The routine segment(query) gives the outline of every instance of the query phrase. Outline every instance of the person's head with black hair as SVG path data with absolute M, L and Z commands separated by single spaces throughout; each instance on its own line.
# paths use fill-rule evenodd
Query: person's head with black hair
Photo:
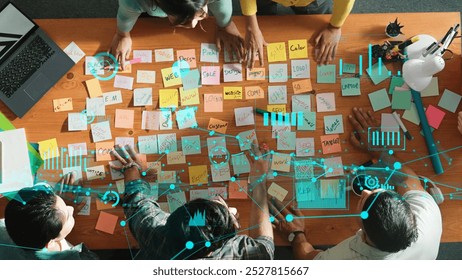
M 29 249 L 33 249 L 40 250 L 45 248 L 51 251 L 61 251 L 61 241 L 70 233 L 74 226 L 75 222 L 73 215 L 74 207 L 66 205 L 62 199 L 54 193 L 51 187 L 43 185 L 37 185 L 33 187 L 21 189 L 11 201 L 7 205 L 5 209 L 5 223 L 7 231 L 9 235 L 16 245 Z
M 170 21 L 173 25 L 178 26 L 189 28 L 194 28 L 200 20 L 205 19 L 208 14 L 208 8 L 207 6 L 208 0 L 153 0 L 158 7 L 159 7 L 167 14 Z
M 239 227 L 235 214 L 227 205 L 221 197 L 217 197 L 217 199 L 196 199 L 189 202 L 175 210 L 168 218 L 163 230 L 165 231 L 166 240 L 163 254 L 165 258 L 172 259 L 194 259 L 206 257 L 212 252 L 222 247 L 225 242 L 235 236 L 236 232 Z M 197 224 L 198 220 L 193 218 L 199 216 L 205 217 L 205 225 Z
M 386 252 L 394 253 L 408 248 L 411 244 L 417 240 L 418 234 L 416 220 L 415 216 L 410 207 L 409 203 L 405 201 L 403 197 L 397 193 L 393 191 L 378 189 L 374 191 L 363 191 L 358 205 L 362 212 L 361 215 L 362 228 L 365 234 L 366 242 L 380 250 Z

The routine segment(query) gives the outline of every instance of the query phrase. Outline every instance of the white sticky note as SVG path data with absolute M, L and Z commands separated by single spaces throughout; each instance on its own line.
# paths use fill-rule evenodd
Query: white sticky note
M 97 166 L 87 167 L 86 175 L 88 180 L 102 179 L 105 178 L 105 170 L 104 165 L 101 165 Z
M 83 178 L 82 174 L 82 170 L 81 166 L 71 166 L 73 167 L 69 167 L 63 168 L 63 176 L 69 173 L 74 172 L 74 180 L 77 181 Z
M 343 176 L 344 174 L 344 170 L 342 160 L 343 159 L 339 156 L 340 157 L 336 157 L 328 158 L 324 159 L 325 171 L 325 176 L 326 178 L 339 176 Z
M 103 98 L 102 96 L 105 105 L 111 105 L 118 104 L 122 103 L 122 95 L 120 90 L 116 90 L 118 91 L 113 91 L 105 93 L 103 93 Z
M 156 71 L 141 70 L 137 70 L 137 78 L 136 82 L 139 83 L 144 83 L 155 84 L 156 75 Z
M 171 130 L 173 126 L 172 117 L 172 112 L 169 110 L 161 110 L 159 116 L 159 124 L 160 130 Z
M 289 192 L 279 185 L 273 182 L 268 189 L 268 194 L 272 196 L 282 202 L 287 195 L 288 193 Z
M 145 130 L 159 130 L 160 112 L 158 111 L 143 111 L 142 116 L 142 124 L 141 128 Z
M 293 95 L 292 98 L 292 112 L 300 112 L 311 111 L 311 95 Z
M 97 58 L 96 58 L 92 56 L 86 56 L 85 59 L 85 75 L 104 75 L 104 70 L 101 66 Z
M 135 137 L 115 137 L 115 145 L 120 145 L 118 146 L 124 147 L 128 145 L 134 149 L 135 149 L 134 138 Z
M 225 163 L 221 164 L 213 164 L 211 165 L 212 181 L 214 182 L 218 182 L 229 181 L 230 179 L 230 168 L 229 163 L 223 164 Z
M 109 121 L 102 121 L 104 122 L 95 123 L 91 124 L 91 129 L 93 141 L 96 143 L 97 142 L 108 140 L 112 139 L 112 136 Z
M 80 156 L 87 155 L 87 146 L 86 142 L 81 142 L 83 143 L 78 143 L 68 144 L 68 152 L 70 156 Z
M 235 114 L 236 126 L 240 126 L 253 125 L 255 124 L 254 115 L 254 111 L 253 107 L 242 107 L 240 108 L 235 108 L 234 110 Z
M 154 50 L 155 57 L 155 61 L 158 62 L 165 62 L 174 61 L 174 55 L 173 48 L 169 48 L 165 49 L 158 49 Z
M 153 98 L 152 93 L 152 88 L 136 88 L 138 89 L 134 89 L 134 106 L 151 106 L 153 102 L 152 101 Z
M 78 113 L 68 113 L 68 130 L 71 131 L 78 131 L 87 130 L 87 116 L 86 114 Z
M 388 132 L 395 132 L 400 130 L 399 124 L 397 122 L 393 115 L 393 114 L 386 113 L 382 113 L 381 118 L 381 131 Z
M 287 104 L 287 87 L 286 85 L 283 85 L 279 86 L 268 86 L 268 104 Z
M 120 88 L 130 90 L 134 89 L 133 88 L 133 86 L 134 78 L 132 77 L 117 75 L 116 75 L 114 79 L 114 85 L 112 85 L 116 88 Z
M 141 63 L 152 63 L 152 51 L 150 50 L 134 50 L 133 53 L 133 58 L 136 59 L 141 59 Z
M 94 98 L 86 98 L 86 109 L 87 115 L 92 116 L 105 116 L 105 105 L 103 97 L 98 97 Z
M 238 82 L 243 80 L 242 71 L 242 64 L 241 64 L 235 63 L 237 64 L 224 64 L 223 67 L 223 72 L 224 82 Z
M 303 59 L 299 60 L 291 60 L 291 75 L 292 79 L 301 79 L 310 78 L 310 61 L 307 59 Z
M 334 93 L 321 93 L 316 95 L 317 112 L 327 112 L 334 111 L 336 110 L 335 95 Z
M 310 137 L 306 138 L 297 138 L 296 141 L 296 156 L 299 157 L 314 156 L 315 150 L 314 142 L 314 138 Z
M 85 54 L 78 46 L 73 40 L 63 51 L 76 63 L 78 63 L 85 55 Z
M 216 44 L 205 43 L 201 43 L 201 51 L 200 60 L 201 62 L 205 62 L 218 63 L 219 61 L 219 53 Z
M 287 64 L 283 63 L 284 64 L 269 64 L 269 81 L 270 83 L 283 82 L 287 82 L 288 80 L 288 73 Z
M 156 154 L 158 153 L 157 142 L 157 135 L 150 135 L 146 136 L 139 136 L 138 139 L 138 144 L 139 152 L 143 154 Z

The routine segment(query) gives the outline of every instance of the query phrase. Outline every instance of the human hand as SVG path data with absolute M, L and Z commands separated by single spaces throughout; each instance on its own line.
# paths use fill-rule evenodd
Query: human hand
M 338 44 L 340 40 L 341 36 L 341 29 L 334 27 L 330 25 L 321 31 L 315 39 L 315 58 L 318 63 L 325 64 L 330 63 L 334 59 Z
M 74 213 L 78 213 L 86 204 L 81 202 L 83 202 L 83 195 L 80 194 L 86 192 L 81 185 L 79 180 L 75 181 L 75 176 L 76 176 L 75 172 L 70 172 L 64 175 L 63 175 L 59 182 L 55 185 L 55 191 L 56 195 L 60 196 L 67 204 L 74 204 L 75 208 Z
M 264 143 L 260 149 L 257 141 L 254 141 L 251 146 L 250 175 L 249 173 L 250 183 L 253 184 L 261 184 L 266 186 L 266 176 L 269 169 L 269 156 L 267 156 L 268 152 L 268 146 Z M 266 192 L 266 187 L 265 190 Z
M 123 70 L 125 69 L 126 61 L 129 60 L 132 45 L 132 41 L 129 33 L 124 33 L 116 32 L 116 33 L 113 38 L 109 52 L 114 56 L 121 67 L 122 71 Z
M 258 26 L 254 27 L 248 26 L 245 39 L 245 60 L 247 68 L 252 69 L 254 66 L 255 58 L 257 54 L 260 62 L 260 66 L 264 66 L 264 51 L 263 47 L 268 45 L 264 38 L 262 33 Z
M 227 26 L 223 28 L 219 27 L 217 28 L 216 37 L 216 44 L 219 51 L 220 51 L 224 48 L 226 50 L 230 52 L 230 57 L 233 57 L 233 53 L 237 53 L 236 54 L 239 61 L 241 63 L 244 56 L 244 41 L 241 35 L 234 22 L 232 20 Z M 223 42 L 223 48 L 221 47 Z
M 353 115 L 349 115 L 349 119 L 352 125 L 353 125 L 354 131 L 351 132 L 350 137 L 350 141 L 353 146 L 359 149 L 367 151 L 367 131 L 369 127 L 379 127 L 380 123 L 376 120 L 371 111 L 364 112 L 362 108 L 358 108 L 354 107 L 353 110 Z
M 134 151 L 134 150 L 131 146 L 127 145 L 123 147 L 117 144 L 114 149 L 110 153 L 118 160 L 120 165 L 116 165 L 112 163 L 109 164 L 112 169 L 119 171 L 124 174 L 125 180 L 126 182 L 139 179 L 143 176 L 146 176 L 148 171 L 154 171 L 154 169 L 150 170 L 147 170 L 147 163 L 144 157 Z
M 458 113 L 458 129 L 461 134 L 462 134 L 462 111 Z
M 305 231 L 305 223 L 303 218 L 299 218 L 304 215 L 298 210 L 294 209 L 292 206 L 290 211 L 283 206 L 280 202 L 273 198 L 269 201 L 269 208 L 270 212 L 274 218 L 274 222 L 273 227 L 282 233 L 287 236 L 291 233 L 297 231 Z M 287 220 L 287 215 L 293 215 L 293 221 L 289 222 Z

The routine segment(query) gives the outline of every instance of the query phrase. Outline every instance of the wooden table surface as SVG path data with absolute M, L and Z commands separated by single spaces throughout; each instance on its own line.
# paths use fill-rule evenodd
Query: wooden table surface
M 67 112 L 53 112 L 52 100 L 59 98 L 73 97 L 74 112 L 85 110 L 85 99 L 89 96 L 83 82 L 93 77 L 84 75 L 84 59 L 81 59 L 32 109 L 24 118 L 18 119 L 1 103 L 0 110 L 18 127 L 26 128 L 28 140 L 34 142 L 56 137 L 61 148 L 71 143 L 86 142 L 89 150 L 95 150 L 90 131 L 67 132 Z M 384 32 L 385 26 L 397 17 L 404 26 L 404 39 L 424 32 L 440 39 L 452 25 L 460 22 L 459 13 L 416 13 L 412 14 L 355 14 L 350 16 L 342 29 L 342 39 L 334 63 L 338 65 L 338 59 L 342 58 L 345 63 L 358 63 L 358 56 L 363 55 L 363 70 L 367 67 L 367 44 L 382 44 L 386 39 Z M 446 111 L 446 115 L 439 129 L 434 132 L 434 136 L 443 149 L 454 149 L 445 154 L 453 160 L 451 164 L 442 156 L 445 174 L 435 176 L 428 158 L 424 141 L 419 132 L 419 127 L 405 120 L 405 125 L 416 138 L 408 142 L 406 151 L 398 153 L 404 162 L 422 158 L 407 164 L 418 173 L 435 180 L 446 194 L 456 192 L 461 184 L 461 150 L 457 148 L 462 142 L 462 137 L 457 130 L 456 114 Z M 171 66 L 171 62 L 153 64 L 136 64 L 129 76 L 136 77 L 136 70 L 156 70 L 156 85 L 135 84 L 134 88 L 153 87 L 154 107 L 133 107 L 132 91 L 122 89 L 123 103 L 106 107 L 106 118 L 110 120 L 113 137 L 133 137 L 156 134 L 177 133 L 177 139 L 186 135 L 201 135 L 202 144 L 206 141 L 208 133 L 191 129 L 180 130 L 152 131 L 141 130 L 141 111 L 158 108 L 158 89 L 163 88 L 160 69 Z M 202 23 L 206 33 L 199 29 L 187 30 L 178 28 L 174 31 L 166 19 L 142 18 L 137 23 L 132 33 L 134 50 L 169 48 L 178 50 L 195 48 L 198 62 L 201 42 L 214 43 L 215 26 L 213 18 Z M 36 21 L 63 49 L 73 40 L 89 56 L 107 50 L 116 27 L 116 19 L 49 19 Z M 345 133 L 341 134 L 342 146 L 342 158 L 345 165 L 364 163 L 369 159 L 368 155 L 358 152 L 348 142 L 348 135 L 352 128 L 346 119 L 353 106 L 371 107 L 367 94 L 389 86 L 389 79 L 375 87 L 365 72 L 361 79 L 361 97 L 341 97 L 340 77 L 335 84 L 316 84 L 316 64 L 313 58 L 312 43 L 309 48 L 312 83 L 317 93 L 334 92 L 336 97 L 336 113 L 344 116 Z M 286 42 L 293 39 L 312 39 L 314 33 L 328 22 L 329 16 L 289 16 L 259 17 L 259 23 L 267 42 Z M 76 216 L 76 225 L 68 240 L 73 243 L 85 242 L 90 249 L 135 248 L 136 244 L 128 229 L 117 225 L 113 235 L 94 230 L 98 215 L 93 198 L 90 216 Z M 344 218 L 306 219 L 307 239 L 315 245 L 335 244 L 352 235 L 358 228 L 355 218 Z M 461 93 L 461 50 L 460 39 L 455 39 L 450 48 L 454 53 L 453 59 L 447 62 L 444 70 L 438 74 L 440 96 L 423 98 L 424 106 L 431 104 L 436 106 L 444 89 Z M 200 127 L 206 127 L 211 116 L 229 122 L 227 134 L 235 135 L 239 132 L 253 129 L 249 126 L 236 128 L 233 109 L 237 107 L 255 106 L 266 108 L 267 98 L 255 101 L 249 100 L 225 101 L 223 113 L 203 113 L 203 98 L 196 117 Z M 462 242 L 461 202 L 447 198 L 441 207 L 444 227 L 442 242 Z M 114 128 L 114 115 L 117 108 L 135 110 L 135 129 Z M 349 197 L 349 210 L 312 210 L 303 212 L 308 216 L 342 215 L 356 213 L 357 197 L 351 193 Z M 269 83 L 265 81 L 248 81 L 201 87 L 200 93 L 221 93 L 223 86 L 243 86 L 260 85 L 266 90 Z M 317 113 L 317 128 L 315 132 L 297 130 L 297 137 L 314 137 L 316 150 L 320 149 L 320 137 L 323 133 L 323 117 L 332 113 Z M 250 200 L 229 200 L 229 205 L 239 208 L 243 229 L 249 225 Z M 262 116 L 256 115 L 257 136 L 260 142 L 265 141 L 272 147 L 276 148 L 276 142 L 271 137 L 270 129 L 263 126 Z M 188 182 L 187 165 L 167 165 L 165 156 L 161 161 L 165 165 L 162 170 L 177 170 L 182 181 Z M 293 183 L 291 178 L 279 176 L 274 179 L 289 191 L 288 200 L 293 198 Z M 205 147 L 200 156 L 187 156 L 187 161 L 193 165 L 204 164 L 204 160 L 208 163 Z M 98 180 L 89 182 L 92 188 L 104 189 L 111 182 L 109 173 L 104 181 Z M 103 93 L 115 90 L 112 81 L 101 82 Z M 244 33 L 244 18 L 235 16 L 235 21 L 240 31 Z M 123 218 L 122 207 L 118 207 L 105 211 Z M 230 153 L 240 152 L 232 139 L 227 141 Z M 50 172 L 42 172 L 42 176 L 51 180 L 59 174 L 58 170 Z M 388 69 L 395 73 L 402 67 L 399 63 L 387 64 Z M 287 83 L 289 101 L 293 93 L 291 78 Z M 96 162 L 90 158 L 89 166 L 104 164 L 108 173 L 107 162 Z M 276 245 L 287 245 L 286 241 L 276 234 Z M 148 162 L 158 159 L 160 155 L 148 155 Z M 380 113 L 391 112 L 391 107 L 374 114 L 380 119 Z M 326 157 L 321 152 L 316 151 L 316 157 Z M 213 186 L 222 186 L 222 183 L 212 183 Z M 211 65 L 205 62 L 197 65 Z M 223 63 L 222 53 L 219 64 Z M 287 109 L 291 108 L 290 100 Z

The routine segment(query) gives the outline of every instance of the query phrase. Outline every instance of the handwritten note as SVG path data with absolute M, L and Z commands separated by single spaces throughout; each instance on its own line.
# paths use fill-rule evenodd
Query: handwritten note
M 152 88 L 136 88 L 138 89 L 134 89 L 134 96 L 133 98 L 134 102 L 134 106 L 151 106 L 153 103 Z
M 220 85 L 220 66 L 202 66 L 201 69 L 201 75 L 202 85 Z
M 207 128 L 209 130 L 211 130 L 216 131 L 216 132 L 225 134 L 228 127 L 228 122 L 213 118 L 210 118 Z
M 68 144 L 68 149 L 69 155 L 75 156 L 86 155 L 87 155 L 87 147 L 86 142 L 81 142 L 83 143 L 78 143 Z
M 157 142 L 157 135 L 149 135 L 147 136 L 139 136 L 138 139 L 138 148 L 141 154 L 156 154 L 158 153 Z
M 234 174 L 240 174 L 249 173 L 250 171 L 250 165 L 249 161 L 247 157 L 244 153 L 240 153 L 238 154 L 234 154 L 231 156 Z
M 293 80 L 294 79 L 300 79 L 298 78 L 305 79 L 309 79 L 310 77 L 310 61 L 307 59 L 301 59 L 297 60 L 291 60 L 291 68 L 292 72 L 291 72 Z
M 296 141 L 296 156 L 299 157 L 314 156 L 315 153 L 314 138 L 310 137 L 306 138 L 297 138 Z
M 336 135 L 325 135 L 320 137 L 321 139 L 321 145 L 323 154 L 328 154 L 341 152 L 341 145 L 340 138 L 338 134 L 334 134 Z
M 186 162 L 185 156 L 182 151 L 175 151 L 177 152 L 172 152 L 167 154 L 167 164 L 185 164 Z
M 204 112 L 223 112 L 223 95 L 221 94 L 204 94 Z
M 116 90 L 118 91 L 113 91 L 105 93 L 103 93 L 103 99 L 105 106 L 107 105 L 111 105 L 118 104 L 122 103 L 122 95 L 120 90 Z
M 156 76 L 156 71 L 141 70 L 137 70 L 137 78 L 136 82 L 139 83 L 144 83 L 155 84 Z
M 343 176 L 344 174 L 344 170 L 343 166 L 342 159 L 341 157 L 333 157 L 331 158 L 326 158 L 324 159 L 325 171 L 325 176 L 326 178 L 339 176 Z
M 294 165 L 295 179 L 300 180 L 307 179 L 311 179 L 313 176 L 313 167 L 315 164 L 310 160 L 295 160 Z
M 218 182 L 229 181 L 230 179 L 230 170 L 229 163 L 224 163 L 220 164 L 213 164 L 211 165 L 212 181 L 214 182 Z
M 289 51 L 289 58 L 291 59 L 306 58 L 308 57 L 308 53 L 307 40 L 305 39 L 300 39 L 298 40 L 290 40 L 288 41 Z
M 357 96 L 361 95 L 360 86 L 360 79 L 358 78 L 343 78 L 341 81 L 342 96 Z
M 255 124 L 254 115 L 254 111 L 253 107 L 242 107 L 240 108 L 235 108 L 234 110 L 235 114 L 236 126 L 240 126 L 253 125 Z
M 187 69 L 197 68 L 196 59 L 195 49 L 188 49 L 186 50 L 178 50 L 177 53 L 177 59 L 180 63 L 180 66 L 184 64 L 188 65 Z
M 75 62 L 73 63 L 78 63 L 85 55 L 85 54 L 78 46 L 73 40 L 63 51 Z
M 287 88 L 284 84 L 280 86 L 268 86 L 268 104 L 287 104 Z
M 209 198 L 211 199 L 217 196 L 220 196 L 227 200 L 228 196 L 228 195 L 226 187 L 212 187 L 208 189 L 209 193 Z
M 194 135 L 192 136 L 182 136 L 181 141 L 183 154 L 186 155 L 201 154 L 201 143 L 200 136 L 198 135 Z
M 249 87 L 245 87 L 245 95 L 246 99 L 250 100 L 251 99 L 259 99 L 264 98 L 264 90 L 259 86 L 247 86 Z
M 166 183 L 176 183 L 176 171 L 161 171 L 159 176 L 159 183 L 165 184 Z
M 53 104 L 54 112 L 71 111 L 73 110 L 73 107 L 72 98 L 68 97 L 68 98 L 55 99 L 53 100 Z
M 159 124 L 160 130 L 168 130 L 172 129 L 173 124 L 172 117 L 172 113 L 170 110 L 164 109 L 159 112 Z
M 117 224 L 118 218 L 118 216 L 101 211 L 98 218 L 95 228 L 97 230 L 113 235 Z
M 273 182 L 268 189 L 268 194 L 272 196 L 282 202 L 287 195 L 288 193 L 289 192 L 279 185 Z
M 225 87 L 224 86 L 223 91 L 224 100 L 233 100 L 242 99 L 243 94 L 243 90 L 242 87 Z
M 189 191 L 190 195 L 190 201 L 192 201 L 196 199 L 209 199 L 209 193 L 208 189 L 200 189 L 192 190 L 192 189 Z
M 112 151 L 114 147 L 114 143 L 113 141 L 109 141 L 107 142 L 99 142 L 95 144 L 96 161 L 109 161 L 114 159 L 111 156 L 111 151 Z
M 275 171 L 290 172 L 291 160 L 291 155 L 289 154 L 280 153 L 276 153 L 272 155 L 271 169 Z
M 175 86 L 183 84 L 182 83 L 181 77 L 178 71 L 174 71 L 172 67 L 168 68 L 165 68 L 161 69 L 162 76 L 164 85 L 164 87 L 168 87 Z
M 190 166 L 188 167 L 189 177 L 189 181 L 190 185 L 198 185 L 207 184 L 208 182 L 208 174 L 207 165 L 199 165 L 197 166 Z
M 78 113 L 68 113 L 68 130 L 71 131 L 78 131 L 87 130 L 87 116 L 86 114 Z
M 317 68 L 317 83 L 327 83 L 332 84 L 336 82 L 336 65 L 329 64 L 331 65 L 318 65 Z
M 184 90 L 183 87 L 180 87 L 180 96 L 181 104 L 182 106 L 195 105 L 200 104 L 199 93 L 199 92 L 197 88 L 188 90 Z
M 183 206 L 186 202 L 185 192 L 181 191 L 182 192 L 179 192 L 167 194 L 167 200 L 170 212 L 171 213 L 172 213 L 179 208 Z
M 102 97 L 97 97 L 95 98 L 86 98 L 86 111 L 88 115 L 93 116 L 105 116 L 105 106 L 104 101 Z
M 136 59 L 140 59 L 140 63 L 152 63 L 152 51 L 150 50 L 133 50 L 133 58 Z
M 223 67 L 223 74 L 224 82 L 236 82 L 241 81 L 243 80 L 242 73 L 242 64 L 235 63 L 237 64 L 224 64 Z
M 102 68 L 98 59 L 92 56 L 86 56 L 85 59 L 85 75 L 104 75 L 104 69 Z
M 286 61 L 287 59 L 287 55 L 286 51 L 285 42 L 278 42 L 276 43 L 272 43 L 268 44 L 267 49 L 268 61 L 269 63 L 276 62 Z
M 250 69 L 247 69 L 247 80 L 265 80 L 266 78 L 266 68 L 254 68 Z
M 316 112 L 306 111 L 302 111 L 302 118 L 301 123 L 298 119 L 297 122 L 297 130 L 308 131 L 315 131 L 316 129 Z
M 269 67 L 269 81 L 270 83 L 283 82 L 287 82 L 288 80 L 288 75 L 287 64 L 270 64 Z
M 252 130 L 244 131 L 239 133 L 236 138 L 238 138 L 239 146 L 241 151 L 250 150 L 253 142 L 258 142 L 255 129 L 250 129 Z
M 443 111 L 432 105 L 429 105 L 425 113 L 427 117 L 429 125 L 434 128 L 437 129 L 438 129 L 446 113 Z
M 189 108 L 178 110 L 176 113 L 176 119 L 178 126 L 179 129 L 192 128 L 197 127 L 197 124 L 195 112 L 194 108 Z
M 280 105 L 267 105 L 267 111 L 269 112 L 276 113 L 280 113 L 285 114 L 286 112 L 286 105 L 282 104 L 278 104 Z
M 295 150 L 296 137 L 296 133 L 295 132 L 285 131 L 287 132 L 282 132 L 278 133 L 276 137 L 277 139 L 277 149 L 280 150 Z
M 93 123 L 92 122 L 91 127 L 92 136 L 94 143 L 112 139 L 112 136 L 109 121 L 105 121 L 97 123 Z
M 134 89 L 133 88 L 133 86 L 134 78 L 132 77 L 117 75 L 116 75 L 114 79 L 114 85 L 112 85 L 116 88 L 120 88 L 130 90 Z
M 87 180 L 104 179 L 106 174 L 105 175 L 105 170 L 104 165 L 101 165 L 97 166 L 87 167 L 87 168 L 86 174 Z
M 43 160 L 51 159 L 52 158 L 59 157 L 60 155 L 58 144 L 56 138 L 46 140 L 38 142 L 39 146 L 39 151 L 41 156 Z
M 205 43 L 201 43 L 201 53 L 200 60 L 201 62 L 205 62 L 218 63 L 219 61 L 219 53 L 216 44 Z
M 272 137 L 273 139 L 277 137 L 278 133 L 286 131 L 291 131 L 291 126 L 289 125 L 273 125 L 272 128 Z
M 133 128 L 134 122 L 134 110 L 116 109 L 115 114 L 115 127 L 118 128 Z
M 176 89 L 159 89 L 159 107 L 162 108 L 177 108 L 178 106 L 178 90 Z
M 343 73 L 349 73 L 353 74 L 356 73 L 356 64 L 344 63 L 343 64 Z
M 310 79 L 302 79 L 304 80 L 295 81 L 292 83 L 294 94 L 296 94 L 312 92 L 313 90 L 312 86 L 311 81 Z
M 169 134 L 159 134 L 158 137 L 158 149 L 160 154 L 164 153 L 173 152 L 177 151 L 177 142 L 176 133 L 173 133 Z
M 121 146 L 122 147 L 129 146 L 135 149 L 135 144 L 134 137 L 115 137 L 115 145 Z
M 311 111 L 311 95 L 295 95 L 293 96 L 292 97 L 292 112 L 298 112 L 307 111 Z
M 90 80 L 85 81 L 86 86 L 90 97 L 92 98 L 100 96 L 103 94 L 102 91 L 100 84 L 98 79 L 95 78 Z
M 227 154 L 223 147 L 226 147 L 226 138 L 224 137 L 210 137 L 208 138 L 207 139 L 207 143 L 208 155 L 211 156 L 223 156 Z
M 385 89 L 381 89 L 376 91 L 369 94 L 368 96 L 374 111 L 382 110 L 383 109 L 391 106 L 391 103 L 388 95 Z
M 182 76 L 182 81 L 184 90 L 189 90 L 196 89 L 200 87 L 201 87 L 201 83 L 200 78 L 201 80 L 201 74 L 198 69 L 192 69 L 183 75 Z
M 325 134 L 337 134 L 344 133 L 343 119 L 343 115 L 339 114 L 340 115 L 336 115 L 324 116 L 324 120 Z
M 248 194 L 247 196 L 248 190 L 248 182 L 245 180 L 238 180 L 234 181 L 230 181 L 228 187 L 229 199 L 248 199 Z
M 160 112 L 158 111 L 143 111 L 142 116 L 142 123 L 141 128 L 147 130 L 159 130 L 160 122 Z
M 322 93 L 316 95 L 317 111 L 318 112 L 326 112 L 335 111 L 336 107 L 335 98 L 335 94 L 333 93 Z
M 164 62 L 173 61 L 174 59 L 173 48 L 169 48 L 165 49 L 158 49 L 154 50 L 155 57 L 155 61 L 158 62 Z

